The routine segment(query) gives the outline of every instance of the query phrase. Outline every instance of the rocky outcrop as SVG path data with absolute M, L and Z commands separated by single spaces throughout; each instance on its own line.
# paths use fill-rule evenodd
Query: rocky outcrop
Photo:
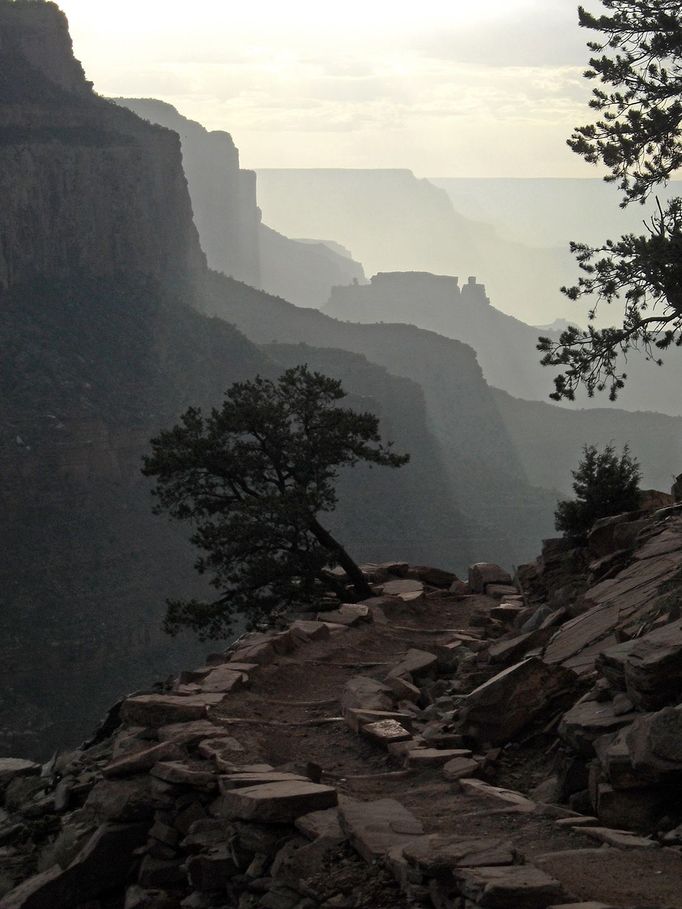
M 562 906 L 682 906 L 678 887 L 682 861 L 678 848 L 680 809 L 674 794 L 680 779 L 680 706 L 622 717 L 620 729 L 595 739 L 596 758 L 588 775 L 563 731 L 582 702 L 574 672 L 536 653 L 497 676 L 488 659 L 490 644 L 506 635 L 495 598 L 467 592 L 468 585 L 450 574 L 450 587 L 429 585 L 419 577 L 437 577 L 444 586 L 446 572 L 396 562 L 361 566 L 376 595 L 363 603 L 293 619 L 289 624 L 245 636 L 226 651 L 208 655 L 203 666 L 179 674 L 155 690 L 135 693 L 114 707 L 98 732 L 76 752 L 58 755 L 42 766 L 24 761 L 0 761 L 0 843 L 11 844 L 0 851 L 0 901 L 4 909 L 215 906 L 245 909 L 363 909 L 367 906 L 470 909 L 550 909 Z M 580 814 L 559 803 L 589 777 L 598 815 Z M 508 603 L 536 614 L 541 587 L 525 568 L 524 594 L 509 595 Z M 660 512 L 649 519 L 649 542 L 673 530 L 682 544 L 682 532 Z M 561 774 L 527 792 L 550 758 Z M 609 782 L 603 782 L 594 768 L 608 768 Z M 564 717 L 556 738 L 557 711 Z

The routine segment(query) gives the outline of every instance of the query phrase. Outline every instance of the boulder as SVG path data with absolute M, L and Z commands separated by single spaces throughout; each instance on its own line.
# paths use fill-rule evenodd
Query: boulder
M 485 594 L 486 585 L 491 584 L 512 585 L 512 577 L 506 570 L 493 563 L 480 562 L 474 564 L 469 567 L 468 576 L 468 585 L 471 593 Z
M 102 772 L 105 777 L 129 776 L 150 770 L 158 761 L 169 760 L 179 760 L 183 755 L 183 750 L 178 744 L 172 741 L 167 741 L 148 748 L 125 755 L 111 762 L 104 767 Z
M 129 697 L 123 703 L 121 709 L 121 717 L 128 725 L 156 727 L 202 719 L 206 716 L 209 706 L 217 705 L 223 700 L 223 696 L 219 694 L 190 695 L 186 696 L 169 694 L 145 694 Z
M 628 695 L 635 705 L 644 710 L 656 710 L 668 704 L 678 703 L 682 694 L 682 621 L 678 620 L 655 630 L 640 638 L 627 654 L 624 667 L 625 685 Z
M 337 804 L 337 793 L 333 787 L 308 782 L 288 781 L 236 789 L 225 793 L 220 798 L 219 812 L 222 817 L 262 823 L 271 823 L 292 822 L 297 818 L 304 814 L 333 807 Z
M 429 876 L 434 876 L 459 868 L 485 866 L 489 867 L 512 865 L 518 856 L 511 841 L 497 838 L 481 838 L 442 834 L 422 836 L 404 846 L 402 852 L 407 861 L 419 867 L 422 872 Z
M 567 895 L 559 881 L 532 865 L 512 865 L 500 867 L 482 867 L 457 870 L 455 874 L 462 894 L 478 906 L 488 909 L 544 909 L 553 902 L 565 901 Z
M 597 739 L 609 733 L 614 733 L 633 722 L 631 716 L 616 713 L 612 701 L 599 701 L 591 699 L 583 698 L 564 714 L 561 720 L 558 731 L 560 737 L 578 752 L 586 756 L 592 756 L 594 752 L 594 744 Z
M 562 667 L 548 665 L 535 656 L 506 669 L 470 693 L 463 701 L 460 715 L 463 732 L 480 742 L 495 745 L 507 743 L 540 714 L 558 697 L 575 688 L 576 677 L 573 672 Z
M 0 761 L 0 790 L 4 789 L 15 779 L 21 777 L 38 775 L 41 770 L 41 766 L 33 761 L 19 758 L 2 758 Z
M 146 824 L 127 825 L 103 824 L 91 837 L 67 868 L 63 869 L 56 866 L 43 873 L 29 879 L 2 898 L 2 909 L 72 909 L 96 900 L 113 889 L 124 885 L 134 864 L 134 852 L 144 843 L 146 836 Z
M 151 790 L 151 781 L 146 775 L 129 779 L 122 779 L 100 780 L 92 789 L 84 805 L 100 820 L 123 821 L 137 821 L 147 819 L 153 814 L 155 806 Z
M 392 669 L 387 673 L 387 679 L 398 677 L 402 677 L 409 676 L 417 678 L 436 668 L 438 661 L 438 657 L 433 653 L 415 648 L 411 648 L 407 652 L 406 656 Z
M 344 797 L 339 804 L 339 819 L 343 830 L 358 853 L 369 863 L 386 855 L 393 847 L 402 846 L 423 835 L 424 831 L 421 822 L 399 802 L 393 799 L 383 799 L 367 802 L 361 802 Z
M 389 711 L 393 705 L 392 693 L 388 686 L 366 676 L 353 676 L 345 685 L 341 701 L 341 707 L 345 711 L 351 708 L 359 708 L 371 710 Z

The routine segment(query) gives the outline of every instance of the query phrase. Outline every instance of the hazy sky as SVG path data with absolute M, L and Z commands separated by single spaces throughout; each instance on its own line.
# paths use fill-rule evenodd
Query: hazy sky
M 239 3 L 211 0 L 59 0 L 69 18 L 76 53 L 101 94 L 161 98 L 208 127 L 232 132 L 245 167 L 409 167 L 421 176 L 595 176 L 595 172 L 566 148 L 565 141 L 573 125 L 590 120 L 586 105 L 590 87 L 581 76 L 586 63 L 588 33 L 578 28 L 575 0 L 343 0 L 254 0 Z

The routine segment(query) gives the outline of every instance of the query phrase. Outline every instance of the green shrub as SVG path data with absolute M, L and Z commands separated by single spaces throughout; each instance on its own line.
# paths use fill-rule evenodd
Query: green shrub
M 595 446 L 584 445 L 583 457 L 576 470 L 572 472 L 574 480 L 573 487 L 577 499 L 559 501 L 555 514 L 555 526 L 564 536 L 578 540 L 584 539 L 593 523 L 602 518 L 635 510 L 639 507 L 640 499 L 639 484 L 641 477 L 639 462 L 630 456 L 629 447 L 625 445 L 622 454 L 618 456 L 613 445 L 607 445 L 601 453 Z

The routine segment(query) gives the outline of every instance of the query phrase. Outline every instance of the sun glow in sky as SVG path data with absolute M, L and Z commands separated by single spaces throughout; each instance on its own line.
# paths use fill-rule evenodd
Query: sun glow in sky
M 345 0 L 341 5 L 322 0 L 259 0 L 238 4 L 217 0 L 60 0 L 69 20 L 76 53 L 101 95 L 161 98 L 209 128 L 231 131 L 246 167 L 409 167 L 421 176 L 595 176 L 594 172 L 568 150 L 564 142 L 574 126 L 590 119 L 586 106 L 590 88 L 581 75 L 587 61 L 586 41 L 591 36 L 578 28 L 575 0 L 463 0 L 408 2 L 400 0 Z

